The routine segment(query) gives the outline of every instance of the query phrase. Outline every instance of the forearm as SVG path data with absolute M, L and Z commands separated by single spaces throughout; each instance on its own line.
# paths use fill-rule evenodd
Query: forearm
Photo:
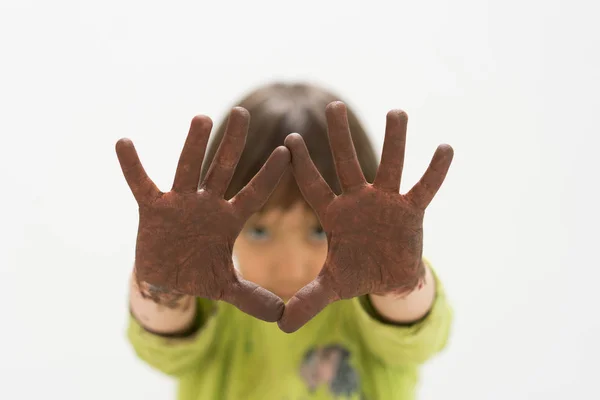
M 435 298 L 435 281 L 429 267 L 425 264 L 426 273 L 424 283 L 421 287 L 416 289 L 412 292 L 405 296 L 389 295 L 382 296 L 378 295 L 369 295 L 372 304 L 379 315 L 390 322 L 401 323 L 411 323 L 417 321 L 422 318 L 428 313 L 432 306 Z
M 194 297 L 185 295 L 177 295 L 161 292 L 152 286 L 142 282 L 138 285 L 134 272 L 130 280 L 130 309 L 133 316 L 143 327 L 152 332 L 165 335 L 171 335 L 187 331 L 193 325 L 195 318 L 197 305 Z

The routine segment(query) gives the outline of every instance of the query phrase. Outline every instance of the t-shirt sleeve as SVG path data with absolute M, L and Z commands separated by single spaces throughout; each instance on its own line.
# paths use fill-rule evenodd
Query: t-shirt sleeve
M 138 357 L 152 367 L 170 376 L 181 377 L 201 365 L 208 352 L 214 339 L 217 326 L 217 307 L 215 302 L 206 299 L 198 298 L 198 305 L 196 317 L 193 329 L 190 334 L 183 337 L 166 337 L 152 333 L 145 329 L 130 313 L 128 323 L 127 336 L 129 341 Z
M 384 363 L 390 365 L 422 364 L 445 347 L 449 336 L 453 313 L 447 301 L 443 287 L 438 277 L 431 266 L 428 260 L 424 260 L 431 270 L 435 281 L 436 289 L 435 300 L 428 314 L 422 319 L 412 324 L 402 325 L 384 322 L 378 315 L 367 296 L 359 297 L 352 299 L 352 306 L 351 317 L 367 349 Z

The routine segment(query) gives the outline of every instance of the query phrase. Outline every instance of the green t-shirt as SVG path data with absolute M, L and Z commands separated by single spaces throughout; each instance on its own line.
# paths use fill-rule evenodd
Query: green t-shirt
M 414 399 L 419 366 L 446 345 L 453 313 L 446 301 L 442 286 L 434 273 L 436 283 L 436 300 L 428 315 L 417 323 L 405 326 L 386 324 L 378 318 L 367 296 L 333 303 L 295 333 L 287 334 L 280 331 L 276 323 L 267 323 L 251 317 L 227 303 L 199 299 L 198 330 L 191 336 L 184 338 L 167 338 L 149 333 L 130 315 L 128 337 L 139 357 L 153 367 L 179 380 L 178 400 L 241 400 L 368 399 Z

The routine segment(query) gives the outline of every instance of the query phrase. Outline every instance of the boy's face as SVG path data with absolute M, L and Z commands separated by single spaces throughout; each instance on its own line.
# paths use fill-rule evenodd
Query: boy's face
M 327 256 L 327 239 L 314 212 L 301 202 L 297 202 L 287 210 L 279 209 L 270 209 L 260 214 L 256 214 L 249 219 L 235 242 L 234 253 L 240 270 L 245 279 L 249 280 L 280 296 L 284 301 L 288 300 L 301 288 L 313 280 L 319 273 Z

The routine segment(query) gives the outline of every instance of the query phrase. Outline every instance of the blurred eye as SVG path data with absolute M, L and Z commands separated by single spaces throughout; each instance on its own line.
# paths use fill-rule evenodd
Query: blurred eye
M 253 226 L 255 227 L 250 227 L 247 231 L 248 236 L 252 239 L 255 240 L 265 240 L 269 238 L 269 235 L 267 229 L 263 227 L 259 226 Z
M 326 240 L 326 234 L 322 227 L 320 226 L 313 228 L 311 234 L 311 238 L 315 239 L 316 240 Z

